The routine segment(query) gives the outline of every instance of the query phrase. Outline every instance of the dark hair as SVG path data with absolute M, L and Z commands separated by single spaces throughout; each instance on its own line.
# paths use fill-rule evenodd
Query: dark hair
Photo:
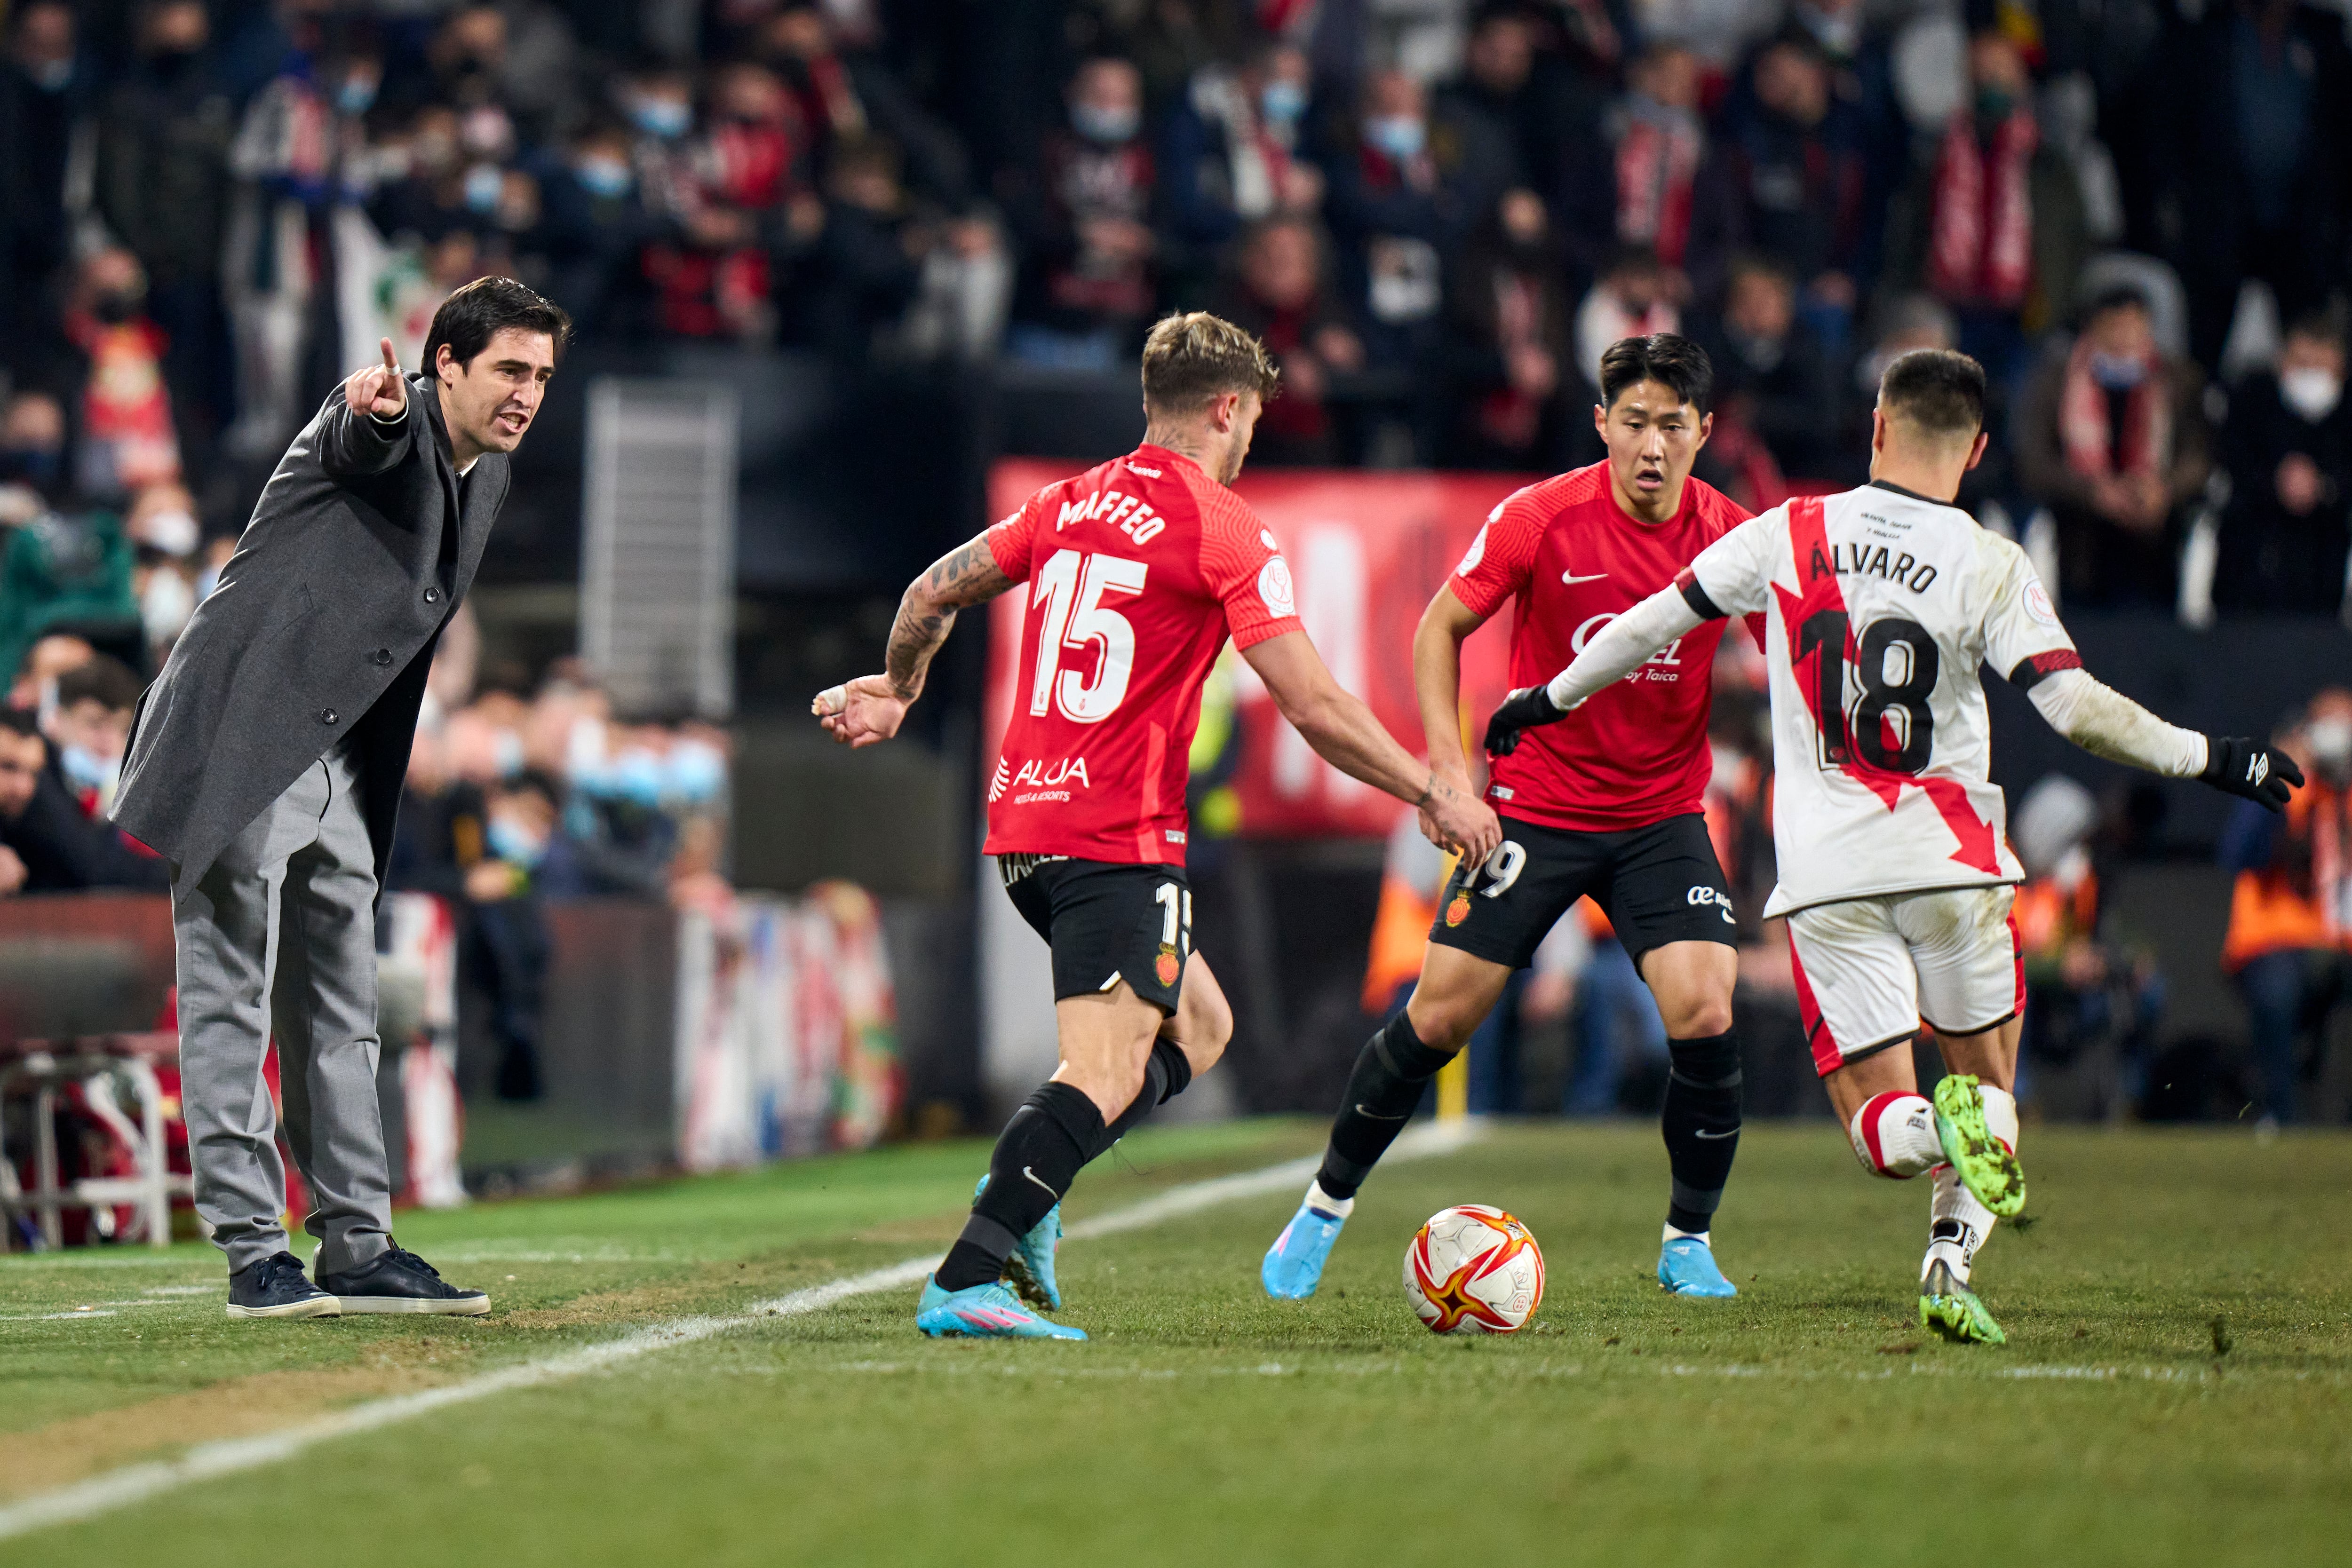
M 58 675 L 55 698 L 60 709 L 82 701 L 95 701 L 110 711 L 124 711 L 135 706 L 142 686 L 137 675 L 122 661 L 100 653 L 89 661 Z
M 1623 391 L 1646 380 L 1666 386 L 1702 415 L 1711 408 L 1713 374 L 1710 358 L 1697 343 L 1676 333 L 1662 332 L 1619 340 L 1606 350 L 1601 359 L 1601 390 L 1603 407 L 1612 407 Z
M 42 737 L 37 713 L 30 709 L 0 706 L 0 731 L 5 731 L 20 737 Z
M 1896 356 L 1882 374 L 1878 395 L 1879 409 L 1890 418 L 1899 417 L 1931 435 L 1972 437 L 1981 429 L 1988 383 L 1983 367 L 1975 359 L 1954 350 L 1919 348 Z
M 2332 308 L 2322 308 L 2305 311 L 2295 318 L 2285 329 L 2284 337 L 2300 337 L 2344 347 L 2346 340 L 2346 325 L 2341 311 Z
M 1142 352 L 1140 371 L 1144 402 L 1149 411 L 1171 414 L 1193 413 L 1222 394 L 1255 391 L 1267 400 L 1276 394 L 1279 371 L 1259 340 L 1242 328 L 1205 311 L 1168 316 L 1151 328 Z
M 2152 314 L 2153 308 L 2146 292 L 2137 285 L 2127 282 L 2114 282 L 2099 289 L 2086 300 L 2080 314 L 2081 322 L 2085 325 L 2099 317 L 2120 308 L 2134 308 Z
M 439 348 L 446 343 L 454 359 L 463 367 L 481 353 L 501 329 L 549 334 L 559 359 L 569 341 L 572 325 L 567 312 L 511 277 L 486 277 L 461 286 L 444 299 L 435 314 L 424 346 L 424 368 L 428 376 L 436 372 Z
M 563 784 L 548 771 L 535 768 L 526 768 L 493 787 L 498 792 L 509 795 L 532 793 L 541 796 L 554 810 L 561 813 L 566 801 Z

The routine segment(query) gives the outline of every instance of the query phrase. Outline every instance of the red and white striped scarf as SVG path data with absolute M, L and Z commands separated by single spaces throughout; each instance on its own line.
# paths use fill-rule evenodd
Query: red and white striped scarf
M 1693 183 L 1702 151 L 1701 140 L 1694 127 L 1656 116 L 1636 116 L 1627 121 L 1616 147 L 1617 233 L 1620 240 L 1650 245 L 1664 265 L 1680 267 L 1687 245 L 1692 210 Z
M 1979 147 L 1972 115 L 1956 113 L 1948 124 L 1935 172 L 1927 282 L 1934 292 L 1948 301 L 2013 310 L 2021 306 L 2032 280 L 2032 236 L 2029 172 L 2039 132 L 2032 114 L 2021 109 L 2011 112 L 1994 132 L 1990 149 Z
M 2159 363 L 2150 361 L 2141 380 L 2127 393 L 2119 430 L 2110 413 L 2110 399 L 2091 371 L 2092 350 L 2087 339 L 2078 339 L 2067 360 L 2059 413 L 2060 432 L 2068 465 L 2079 474 L 2097 478 L 2114 475 L 2142 475 L 2163 478 L 2170 465 L 2171 412 Z

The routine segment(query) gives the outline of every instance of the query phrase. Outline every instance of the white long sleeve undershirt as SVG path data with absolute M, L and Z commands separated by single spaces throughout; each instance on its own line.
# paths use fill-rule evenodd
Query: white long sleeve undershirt
M 1573 663 L 1547 684 L 1552 704 L 1563 710 L 1573 708 L 1594 694 L 1637 669 L 1654 653 L 1700 624 L 1702 620 L 1676 587 L 1669 587 L 1649 597 L 1618 617 L 1591 637 Z

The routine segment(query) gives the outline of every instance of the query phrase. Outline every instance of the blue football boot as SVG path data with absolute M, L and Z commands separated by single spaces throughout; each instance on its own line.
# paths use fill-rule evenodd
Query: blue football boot
M 1311 1192 L 1264 1257 L 1261 1269 L 1262 1284 L 1270 1297 L 1279 1300 L 1306 1300 L 1314 1295 L 1331 1250 L 1347 1218 L 1344 1213 L 1335 1216 L 1316 1208 Z
M 938 1285 L 935 1275 L 928 1276 L 919 1303 L 916 1324 L 922 1333 L 932 1337 L 1013 1337 L 1085 1341 L 1089 1336 L 1077 1328 L 1055 1323 L 1026 1310 L 1002 1283 L 990 1283 L 949 1292 Z
M 1020 1239 L 1005 1260 L 1003 1278 L 1033 1306 L 1057 1311 L 1063 1303 L 1055 1275 L 1056 1254 L 1062 1236 L 1061 1207 L 1058 1201 L 1034 1227 Z M 984 1191 L 990 1177 L 984 1173 L 975 1188 L 975 1201 Z
M 1738 1295 L 1737 1289 L 1718 1269 L 1707 1241 L 1693 1237 L 1679 1237 L 1664 1242 L 1656 1274 L 1663 1288 L 1673 1295 L 1706 1298 L 1730 1298 Z

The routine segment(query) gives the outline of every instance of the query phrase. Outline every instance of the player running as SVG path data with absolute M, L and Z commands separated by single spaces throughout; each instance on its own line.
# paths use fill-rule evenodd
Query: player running
M 2007 674 L 2056 730 L 2093 754 L 2175 778 L 2192 778 L 2278 810 L 2303 777 L 2286 756 L 2246 739 L 2210 737 L 2168 725 L 2089 675 L 2022 550 L 1952 505 L 1962 475 L 1981 458 L 1985 373 L 1972 358 L 1924 349 L 1900 356 L 1885 371 L 1874 419 L 1871 485 L 1833 497 L 1798 499 L 1755 517 L 1702 553 L 1677 582 L 1617 619 L 1547 685 L 1516 693 L 1494 715 L 1488 744 L 1507 746 L 1523 726 L 1556 723 L 1664 648 L 1728 615 L 1764 612 L 1775 737 L 1778 883 L 1765 914 L 1787 918 L 1798 1000 L 1819 1073 L 1865 1170 L 1898 1179 L 1933 1172 L 1930 1239 L 1918 1287 L 1921 1323 L 1950 1341 L 2002 1343 L 2006 1336 L 1969 1286 L 1972 1260 L 1999 1217 L 2016 1216 L 2025 1201 L 2013 1088 L 2024 988 L 2011 904 L 2022 873 L 2006 841 L 2004 796 L 1989 782 L 1989 732 L 1979 664 Z M 1925 1019 L 1948 1070 L 1930 1102 L 1918 1093 L 1910 1044 Z
M 1673 1061 L 1662 1124 L 1673 1178 L 1657 1278 L 1669 1292 L 1716 1298 L 1738 1293 L 1714 1261 L 1708 1232 L 1735 1155 L 1740 1123 L 1740 1058 L 1731 1019 L 1737 961 L 1732 902 L 1702 816 L 1712 757 L 1706 737 L 1714 655 L 1724 628 L 1709 623 L 1657 654 L 1639 674 L 1564 726 L 1494 761 L 1487 794 L 1500 813 L 1505 841 L 1486 862 L 1460 866 L 1443 894 L 1419 979 L 1406 1008 L 1372 1036 L 1353 1067 L 1318 1176 L 1261 1264 L 1263 1287 L 1275 1298 L 1311 1297 L 1360 1186 L 1418 1106 L 1427 1082 L 1460 1051 L 1560 915 L 1588 894 L 1602 907 L 1661 1008 Z M 1499 505 L 1423 616 L 1413 647 L 1415 682 L 1432 761 L 1440 778 L 1465 792 L 1471 786 L 1459 728 L 1460 644 L 1508 601 L 1516 607 L 1510 659 L 1515 680 L 1542 681 L 1617 616 L 1675 579 L 1695 557 L 1748 515 L 1689 472 L 1710 431 L 1711 367 L 1703 350 L 1676 335 L 1621 340 L 1604 353 L 1595 423 L 1608 449 L 1607 461 L 1528 486 Z
M 1278 373 L 1258 340 L 1222 319 L 1196 312 L 1160 321 L 1142 350 L 1145 442 L 1135 453 L 1038 491 L 1018 512 L 940 560 L 908 588 L 887 644 L 887 671 L 823 693 L 812 706 L 836 740 L 859 747 L 894 736 L 960 610 L 1029 582 L 1018 694 L 989 791 L 988 842 L 1013 904 L 1051 946 L 1061 1063 L 1003 1130 L 961 1236 L 921 1291 L 916 1323 L 926 1334 L 1086 1339 L 1084 1332 L 1028 1312 L 1000 1281 L 1007 1273 L 1038 1306 L 1060 1305 L 1054 1269 L 1060 1201 L 1080 1169 L 1219 1058 L 1231 1032 L 1231 1013 L 1209 967 L 1193 951 L 1185 864 L 1187 761 L 1203 683 L 1229 634 L 1266 685 L 1282 715 L 1336 768 L 1420 808 L 1432 838 L 1475 865 L 1501 838 L 1495 814 L 1468 791 L 1414 759 L 1328 671 L 1297 618 L 1292 579 L 1274 537 L 1230 489 Z

